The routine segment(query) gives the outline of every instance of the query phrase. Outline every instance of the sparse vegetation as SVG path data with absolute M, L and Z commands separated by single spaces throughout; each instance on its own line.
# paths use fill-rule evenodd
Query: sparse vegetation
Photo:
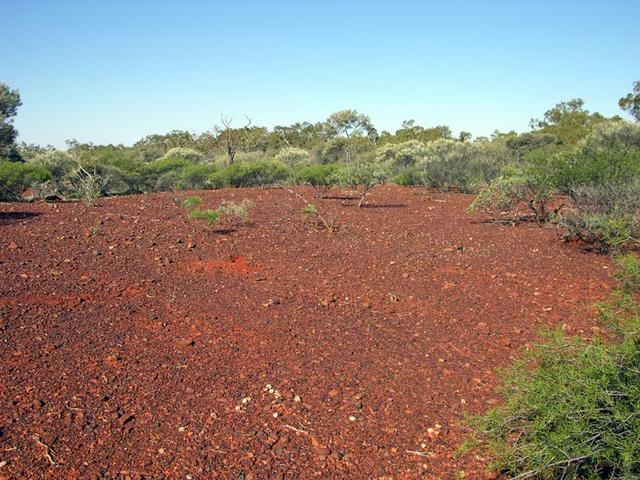
M 318 215 L 318 210 L 316 206 L 313 204 L 308 204 L 303 207 L 301 211 L 304 217 L 307 218 Z
M 51 174 L 46 168 L 39 166 L 22 163 L 6 161 L 0 161 L 0 200 L 18 201 L 22 199 L 24 193 L 30 188 L 47 181 L 51 178 Z
M 316 193 L 316 197 L 320 199 L 324 198 L 332 187 L 338 182 L 337 174 L 343 166 L 343 164 L 319 164 L 311 165 L 301 169 L 298 173 L 298 178 L 300 181 L 312 186 Z
M 203 202 L 202 198 L 199 196 L 190 196 L 180 202 L 180 207 L 186 209 L 190 209 L 201 206 Z
M 620 286 L 609 302 L 601 305 L 601 315 L 609 324 L 613 338 L 606 340 L 598 336 L 590 341 L 568 336 L 560 330 L 547 334 L 545 341 L 507 371 L 500 391 L 505 404 L 491 410 L 484 416 L 472 418 L 470 423 L 482 443 L 495 457 L 495 468 L 517 478 L 637 478 L 640 474 L 640 418 L 637 413 L 640 402 L 640 309 L 631 296 L 640 289 L 640 260 L 632 255 L 618 258 Z
M 240 202 L 228 201 L 223 201 L 217 209 L 221 214 L 223 216 L 233 222 L 239 221 L 241 223 L 248 223 L 250 219 L 250 210 L 255 207 L 255 203 L 248 199 L 244 199 Z
M 337 172 L 337 177 L 340 184 L 356 191 L 359 197 L 357 207 L 361 208 L 364 204 L 366 196 L 375 186 L 384 182 L 389 176 L 389 172 L 385 165 L 378 162 L 361 160 L 348 164 L 344 168 Z
M 203 209 L 197 208 L 190 211 L 188 215 L 190 219 L 204 220 L 211 224 L 216 224 L 220 219 L 221 214 L 218 210 L 208 209 Z

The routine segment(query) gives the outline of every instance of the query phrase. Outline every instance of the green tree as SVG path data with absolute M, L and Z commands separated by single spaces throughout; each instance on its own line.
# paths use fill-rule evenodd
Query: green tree
M 564 101 L 557 104 L 552 108 L 546 111 L 542 120 L 536 119 L 531 120 L 530 125 L 533 129 L 537 129 L 542 133 L 555 135 L 560 143 L 573 146 L 588 135 L 592 127 L 597 124 L 607 120 L 607 118 L 598 113 L 591 113 L 584 108 L 584 100 L 576 98 L 568 101 Z
M 374 143 L 377 141 L 378 135 L 377 131 L 371 122 L 368 116 L 360 113 L 355 110 L 341 110 L 330 115 L 326 122 L 327 126 L 334 135 L 346 139 L 344 153 L 345 151 L 347 163 L 352 160 L 352 144 L 356 141 L 364 136 Z
M 425 128 L 416 124 L 413 119 L 403 121 L 401 128 L 397 130 L 393 135 L 386 131 L 381 133 L 377 143 L 380 145 L 391 143 L 403 143 L 412 140 L 420 141 L 424 143 L 437 140 L 443 138 L 447 139 L 451 137 L 451 131 L 449 127 L 444 125 L 429 128 Z
M 378 161 L 383 162 L 387 164 L 394 169 L 400 169 L 408 167 L 413 167 L 418 162 L 424 158 L 428 150 L 424 143 L 417 140 L 411 140 L 401 143 L 390 143 L 378 149 L 376 157 Z
M 633 85 L 633 91 L 624 97 L 620 98 L 619 103 L 620 108 L 628 113 L 638 122 L 640 122 L 640 81 L 635 81 Z
M 0 158 L 4 157 L 13 160 L 20 160 L 15 141 L 17 137 L 18 133 L 13 124 L 13 117 L 17 115 L 17 110 L 22 104 L 18 90 L 12 89 L 4 83 L 0 82 Z

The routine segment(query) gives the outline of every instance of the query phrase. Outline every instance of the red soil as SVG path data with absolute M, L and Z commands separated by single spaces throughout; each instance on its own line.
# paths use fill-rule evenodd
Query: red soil
M 465 432 L 456 422 L 464 412 L 481 412 L 496 402 L 496 368 L 508 364 L 533 341 L 541 326 L 559 326 L 586 337 L 597 328 L 591 304 L 604 296 L 612 284 L 610 260 L 560 242 L 559 230 L 523 224 L 513 228 L 484 223 L 464 212 L 472 197 L 389 186 L 373 191 L 370 208 L 356 209 L 352 200 L 332 199 L 319 202 L 319 207 L 335 211 L 341 228 L 335 233 L 317 230 L 300 216 L 300 202 L 281 190 L 227 190 L 201 193 L 206 207 L 214 207 L 223 199 L 249 198 L 256 203 L 252 224 L 222 233 L 202 222 L 189 220 L 172 193 L 102 200 L 92 209 L 79 204 L 0 204 L 1 253 L 0 258 L 0 463 L 0 478 L 105 478 L 228 479 L 319 478 L 379 479 L 454 478 L 463 470 L 468 478 L 484 478 L 487 459 L 473 454 L 455 456 Z

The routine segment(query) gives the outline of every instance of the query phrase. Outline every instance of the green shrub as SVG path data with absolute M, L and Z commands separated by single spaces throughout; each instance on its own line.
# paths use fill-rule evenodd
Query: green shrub
M 595 150 L 599 149 L 620 150 L 630 149 L 640 150 L 640 124 L 636 124 L 624 121 L 613 121 L 611 122 L 604 122 L 596 125 L 589 136 L 581 143 L 580 148 L 583 150 Z
M 618 281 L 623 292 L 626 293 L 631 294 L 640 292 L 640 260 L 638 257 L 631 255 L 621 255 L 615 259 L 616 262 L 619 268 L 615 275 L 616 280 Z
M 307 218 L 311 216 L 315 216 L 318 214 L 318 210 L 316 206 L 313 204 L 308 204 L 303 207 L 301 211 L 304 217 Z
M 605 342 L 598 337 L 590 341 L 568 337 L 560 331 L 548 335 L 546 340 L 506 372 L 500 392 L 505 403 L 480 417 L 469 418 L 469 422 L 478 437 L 495 457 L 494 467 L 505 473 L 520 478 L 562 479 L 640 478 L 640 308 L 627 296 L 615 296 L 617 305 L 609 313 L 609 319 L 617 324 L 615 339 Z M 638 277 L 640 262 L 636 256 L 622 259 L 624 275 L 635 289 L 639 288 Z
M 141 168 L 141 173 L 145 176 L 158 176 L 165 173 L 173 171 L 178 171 L 192 163 L 183 158 L 175 157 L 160 157 L 162 158 L 143 164 Z
M 187 165 L 179 173 L 176 184 L 177 188 L 185 190 L 190 189 L 203 189 L 209 187 L 208 178 L 217 171 L 217 167 L 212 164 L 196 164 L 194 165 Z
M 214 224 L 218 223 L 221 215 L 218 210 L 213 210 L 209 209 L 205 210 L 197 208 L 190 211 L 189 215 L 188 215 L 190 219 L 199 219 L 206 220 L 210 224 Z
M 414 166 L 425 158 L 429 150 L 425 144 L 417 140 L 410 140 L 405 142 L 396 144 L 387 144 L 378 149 L 377 154 L 377 161 L 388 164 L 393 169 L 406 169 Z
M 170 149 L 161 157 L 157 160 L 165 160 L 169 159 L 176 160 L 183 160 L 190 163 L 200 163 L 204 161 L 204 154 L 194 149 L 185 147 L 175 147 Z
M 629 244 L 640 242 L 640 220 L 638 213 L 640 206 L 640 177 L 634 180 L 619 182 L 611 181 L 576 187 L 571 191 L 573 206 L 558 217 L 558 222 L 567 229 L 567 238 L 580 240 L 590 245 L 596 250 L 602 253 L 607 253 Z
M 203 201 L 201 197 L 197 196 L 189 196 L 180 203 L 180 207 L 186 209 L 190 209 L 195 207 L 199 207 L 202 205 Z
M 177 183 L 179 179 L 180 172 L 176 171 L 168 171 L 158 176 L 155 183 L 153 187 L 153 191 L 158 192 L 171 191 L 176 189 Z
M 621 184 L 640 177 L 640 150 L 600 148 L 598 149 L 588 149 L 557 153 L 550 155 L 543 151 L 532 152 L 525 159 L 524 173 L 536 184 L 543 188 L 556 191 L 561 194 L 571 196 L 573 191 L 579 186 L 609 183 Z
M 339 229 L 339 225 L 336 212 L 323 212 L 315 205 L 307 202 L 301 210 L 301 212 L 304 218 L 305 222 L 314 219 L 316 226 L 324 229 L 330 232 L 334 232 Z
M 209 180 L 213 188 L 232 187 L 240 188 L 272 185 L 284 182 L 289 178 L 289 173 L 286 166 L 279 162 L 275 161 L 258 161 L 250 163 L 235 163 L 210 175 Z
M 66 152 L 58 150 L 50 150 L 45 152 L 44 152 L 37 155 L 30 160 L 30 163 L 43 167 L 50 171 L 53 180 L 60 180 L 74 170 L 75 166 L 75 162 L 71 156 Z
M 41 183 L 45 182 L 51 178 L 51 173 L 45 168 L 41 166 L 26 163 L 6 161 L 0 161 L 0 200 L 19 201 L 23 199 L 23 195 L 29 188 Z
M 294 147 L 286 147 L 279 151 L 274 160 L 281 162 L 295 172 L 304 166 L 308 165 L 310 161 L 310 154 L 306 150 Z
M 425 147 L 424 156 L 418 165 L 421 169 L 424 182 L 427 187 L 434 187 L 444 191 L 455 190 L 465 193 L 470 193 L 476 191 L 481 187 L 487 184 L 499 175 L 501 164 L 496 161 L 495 152 L 481 144 L 443 139 L 429 143 Z
M 355 161 L 348 164 L 337 172 L 336 176 L 340 184 L 356 191 L 359 196 L 358 209 L 363 206 L 366 196 L 372 188 L 379 184 L 384 182 L 389 176 L 389 172 L 388 167 L 379 162 L 371 161 Z
M 640 177 L 640 151 L 624 147 L 614 149 L 609 147 L 587 147 L 585 142 L 580 149 L 550 153 L 544 149 L 534 151 L 525 156 L 523 164 L 516 169 L 512 168 L 503 169 L 503 174 L 478 195 L 470 209 L 494 207 L 500 209 L 512 206 L 521 201 L 526 201 L 535 213 L 536 217 L 539 221 L 546 221 L 555 217 L 545 209 L 545 204 L 555 196 L 562 195 L 569 197 L 576 206 L 569 221 L 572 228 L 593 227 L 604 234 L 614 234 L 614 225 L 621 226 L 620 218 L 627 216 L 633 219 L 636 207 L 631 209 L 621 208 L 629 196 L 626 192 Z M 613 217 L 613 223 L 603 217 L 607 215 Z M 584 222 L 579 221 L 582 215 Z
M 551 152 L 558 143 L 558 139 L 555 135 L 536 132 L 527 132 L 506 140 L 506 147 L 513 153 L 515 162 L 518 163 L 528 154 L 533 151 L 544 149 Z
M 543 222 L 554 216 L 557 212 L 550 212 L 547 208 L 547 204 L 553 197 L 554 191 L 536 183 L 518 168 L 505 169 L 503 175 L 495 180 L 479 193 L 469 207 L 469 212 L 480 211 L 488 213 L 498 210 L 500 211 L 512 208 L 521 202 L 526 202 L 529 208 L 533 212 L 536 221 Z
M 607 253 L 614 251 L 631 242 L 637 242 L 640 237 L 640 225 L 635 215 L 625 215 L 595 214 L 578 211 L 574 213 L 562 215 L 559 222 L 567 231 L 565 237 L 569 239 L 577 239 L 591 246 L 600 253 Z
M 243 199 L 241 202 L 223 201 L 218 208 L 218 210 L 222 216 L 228 218 L 232 221 L 239 221 L 242 223 L 248 223 L 250 216 L 249 210 L 255 207 L 254 203 L 248 199 Z
M 402 186 L 410 186 L 421 185 L 424 183 L 422 173 L 420 169 L 416 167 L 408 167 L 399 170 L 392 178 L 392 182 Z
M 311 185 L 315 190 L 317 198 L 323 198 L 328 192 L 337 182 L 337 172 L 345 165 L 333 163 L 334 164 L 316 164 L 310 165 L 299 170 L 297 174 L 299 181 Z
M 29 162 L 35 165 L 46 168 L 51 174 L 51 178 L 47 181 L 35 184 L 34 189 L 38 198 L 50 198 L 52 197 L 65 198 L 73 193 L 69 189 L 68 176 L 74 172 L 76 163 L 72 157 L 66 152 L 58 150 L 49 150 L 34 156 Z

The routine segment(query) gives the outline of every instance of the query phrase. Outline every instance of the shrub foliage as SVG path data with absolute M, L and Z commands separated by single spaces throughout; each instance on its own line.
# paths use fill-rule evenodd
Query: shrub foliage
M 494 467 L 518 478 L 563 478 L 567 479 L 636 478 L 640 477 L 640 309 L 631 296 L 640 289 L 640 261 L 637 257 L 626 256 L 619 259 L 621 286 L 608 304 L 601 305 L 602 317 L 611 323 L 613 339 L 606 341 L 598 336 L 591 341 L 569 337 L 561 331 L 548 334 L 545 341 L 507 371 L 500 391 L 505 404 L 489 411 L 486 415 L 468 419 L 478 438 L 486 445 L 495 457 Z

